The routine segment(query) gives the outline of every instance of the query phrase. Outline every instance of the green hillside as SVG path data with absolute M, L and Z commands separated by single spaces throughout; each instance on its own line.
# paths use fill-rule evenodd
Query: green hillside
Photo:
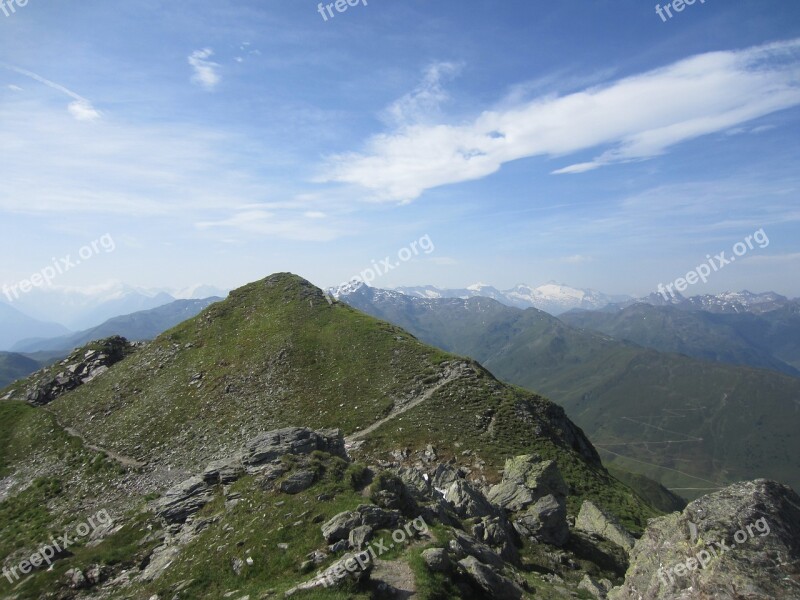
M 675 354 L 661 353 L 597 333 L 576 329 L 537 309 L 518 310 L 485 298 L 428 300 L 412 299 L 397 293 L 363 288 L 345 299 L 365 311 L 403 326 L 426 342 L 473 357 L 501 379 L 544 394 L 565 407 L 569 416 L 584 429 L 607 463 L 649 476 L 682 496 L 693 498 L 743 478 L 768 477 L 800 487 L 800 470 L 797 405 L 800 394 L 800 379 L 769 371 L 702 361 Z
M 0 388 L 4 387 L 16 380 L 27 376 L 41 367 L 40 363 L 31 358 L 18 353 L 0 352 Z

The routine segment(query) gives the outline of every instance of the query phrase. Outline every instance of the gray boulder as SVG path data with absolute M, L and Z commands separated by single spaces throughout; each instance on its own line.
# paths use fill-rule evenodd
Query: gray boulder
M 515 522 L 515 527 L 520 534 L 542 543 L 558 546 L 562 546 L 569 540 L 569 527 L 567 521 L 566 503 L 553 495 L 549 495 L 540 499 L 523 514 L 519 516 Z
M 499 511 L 486 499 L 487 498 L 465 480 L 460 479 L 453 482 L 447 489 L 445 495 L 445 500 L 451 504 L 458 515 L 463 518 L 471 518 L 491 516 L 499 516 Z
M 444 573 L 450 571 L 451 563 L 447 551 L 442 548 L 430 548 L 423 551 L 422 556 L 424 562 L 427 568 L 431 571 Z
M 155 504 L 155 513 L 169 523 L 184 523 L 189 516 L 194 514 L 213 499 L 213 489 L 202 477 L 196 476 L 184 481 L 168 490 Z
M 341 540 L 347 540 L 351 531 L 362 524 L 362 515 L 358 512 L 346 511 L 336 515 L 327 522 L 321 526 L 322 535 L 328 544 L 332 544 Z
M 205 469 L 202 476 L 207 483 L 214 484 L 222 483 L 223 484 L 229 484 L 239 479 L 245 472 L 242 462 L 242 455 L 238 454 L 228 458 L 211 462 Z
M 494 504 L 512 512 L 523 510 L 545 496 L 552 495 L 558 498 L 565 498 L 568 493 L 568 488 L 555 462 L 550 460 L 541 460 L 537 455 L 521 455 L 507 460 L 505 464 L 504 473 L 502 482 L 492 487 L 486 497 Z
M 584 500 L 574 527 L 588 533 L 597 535 L 620 546 L 628 553 L 633 547 L 636 539 L 611 515 L 598 507 L 589 500 Z
M 243 461 L 245 465 L 252 467 L 270 462 L 286 454 L 307 455 L 317 450 L 326 452 L 346 459 L 343 436 L 339 430 L 331 430 L 315 431 L 305 428 L 289 427 L 272 431 L 261 433 L 246 444 L 244 457 Z
M 354 528 L 350 531 L 348 539 L 350 547 L 359 551 L 372 539 L 373 531 L 372 527 L 367 525 L 363 525 Z
M 450 549 L 457 558 L 468 556 L 476 557 L 481 562 L 500 569 L 504 567 L 505 561 L 491 548 L 487 545 L 477 540 L 473 537 L 453 528 L 452 533 L 454 539 L 450 541 Z
M 608 596 L 612 600 L 718 598 L 745 598 L 752 600 L 800 598 L 800 498 L 790 487 L 764 479 L 739 483 L 691 502 L 682 513 L 675 513 L 652 520 L 630 554 L 630 563 L 623 586 L 612 589 Z
M 487 597 L 493 600 L 518 600 L 523 597 L 524 591 L 520 586 L 491 567 L 482 563 L 470 555 L 458 563 L 469 581 Z
M 289 494 L 297 494 L 307 489 L 312 486 L 316 479 L 316 472 L 309 470 L 300 470 L 291 474 L 285 479 L 280 484 L 278 487 L 281 492 Z

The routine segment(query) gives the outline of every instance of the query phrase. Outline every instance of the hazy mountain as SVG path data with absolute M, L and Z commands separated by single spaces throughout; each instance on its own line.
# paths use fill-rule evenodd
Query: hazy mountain
M 611 296 L 592 290 L 574 288 L 554 282 L 536 287 L 520 284 L 510 289 L 501 291 L 494 287 L 480 283 L 461 289 L 441 289 L 434 286 L 400 287 L 396 291 L 418 298 L 460 298 L 485 297 L 494 299 L 506 305 L 521 308 L 533 307 L 555 315 L 577 308 L 590 309 L 602 308 L 608 304 L 628 300 L 630 296 Z
M 14 381 L 29 375 L 41 367 L 40 363 L 29 357 L 16 353 L 0 352 L 0 390 Z
M 697 360 L 681 355 L 658 352 L 583 329 L 577 329 L 537 309 L 518 310 L 487 298 L 455 299 L 419 299 L 393 291 L 360 287 L 341 299 L 352 306 L 403 327 L 428 343 L 475 358 L 500 378 L 544 394 L 563 405 L 571 416 L 587 433 L 606 460 L 647 475 L 690 498 L 727 482 L 755 477 L 760 474 L 800 486 L 800 439 L 795 435 L 799 424 L 800 379 L 769 371 Z
M 91 341 L 118 335 L 126 338 L 131 341 L 149 340 L 180 323 L 194 316 L 211 304 L 222 299 L 213 297 L 200 300 L 177 300 L 159 307 L 113 318 L 98 326 L 65 336 L 46 339 L 39 338 L 23 340 L 14 345 L 13 350 L 19 352 L 51 352 L 66 353 L 75 348 L 86 344 Z
M 23 339 L 33 337 L 54 337 L 69 333 L 68 329 L 61 324 L 37 320 L 23 313 L 16 308 L 0 301 L 0 350 L 10 350 L 14 344 Z
M 615 312 L 605 311 L 575 311 L 560 315 L 561 320 L 576 327 L 589 329 L 660 351 L 680 353 L 697 358 L 775 370 L 800 377 L 800 370 L 776 357 L 776 351 L 788 357 L 800 355 L 800 318 L 796 318 L 791 327 L 787 325 L 777 327 L 770 325 L 778 314 L 768 313 L 758 316 L 747 313 L 712 313 L 700 310 L 687 310 L 674 306 L 655 306 L 639 303 Z

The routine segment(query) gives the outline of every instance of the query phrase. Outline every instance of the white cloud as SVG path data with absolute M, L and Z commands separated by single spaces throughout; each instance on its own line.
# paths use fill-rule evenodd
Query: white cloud
M 9 90 L 16 92 L 21 92 L 24 90 L 21 87 L 13 84 L 10 84 L 7 86 Z
M 85 121 L 92 121 L 101 117 L 101 113 L 95 109 L 90 101 L 67 88 L 59 84 L 49 80 L 37 74 L 27 70 L 8 65 L 1 65 L 8 69 L 43 84 L 48 87 L 68 96 L 74 100 L 68 105 L 67 110 L 76 120 Z M 9 85 L 9 88 L 15 91 L 22 91 L 22 88 L 15 85 Z
M 240 211 L 229 218 L 216 221 L 203 221 L 196 223 L 197 228 L 205 230 L 218 229 L 234 229 L 242 232 L 259 235 L 266 235 L 288 239 L 304 241 L 330 241 L 343 235 L 344 231 L 339 228 L 319 224 L 291 213 L 279 215 L 274 212 L 256 209 Z
M 212 61 L 208 60 L 214 54 L 213 50 L 209 48 L 194 51 L 187 59 L 189 64 L 193 67 L 194 73 L 192 79 L 193 82 L 209 90 L 213 89 L 220 83 L 221 78 L 218 72 L 219 68 L 218 64 Z
M 676 144 L 714 132 L 722 132 L 768 114 L 800 104 L 800 82 L 797 75 L 800 53 L 800 39 L 736 51 L 714 52 L 695 56 L 659 69 L 563 96 L 546 96 L 501 109 L 487 110 L 470 122 L 461 125 L 400 123 L 393 131 L 371 137 L 363 151 L 329 157 L 321 180 L 357 185 L 372 191 L 374 201 L 411 201 L 433 187 L 483 178 L 499 170 L 504 163 L 531 156 L 564 156 L 603 146 L 612 146 L 591 161 L 566 165 L 553 173 L 579 173 L 616 163 L 643 160 L 665 153 Z M 441 101 L 444 92 L 437 91 L 440 74 L 433 73 L 419 89 L 389 108 L 389 113 L 407 122 L 417 106 Z
M 423 79 L 416 89 L 396 101 L 385 110 L 385 120 L 394 125 L 403 126 L 429 120 L 438 114 L 440 106 L 450 98 L 442 85 L 442 79 L 456 75 L 462 66 L 449 62 L 440 62 L 430 65 L 425 71 Z

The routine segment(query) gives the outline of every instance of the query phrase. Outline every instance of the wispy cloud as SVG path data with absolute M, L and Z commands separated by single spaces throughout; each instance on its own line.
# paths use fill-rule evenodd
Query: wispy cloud
M 412 91 L 391 104 L 385 111 L 384 119 L 394 126 L 406 126 L 430 120 L 438 115 L 441 105 L 449 99 L 449 95 L 444 88 L 442 84 L 444 80 L 455 75 L 461 70 L 462 66 L 451 62 L 438 62 L 426 67 L 421 83 Z
M 208 90 L 212 90 L 220 83 L 221 79 L 219 72 L 219 65 L 209 59 L 214 54 L 213 50 L 209 48 L 197 50 L 190 54 L 187 60 L 192 67 L 194 71 L 192 78 L 193 82 Z
M 711 133 L 722 132 L 768 114 L 800 104 L 800 81 L 797 74 L 800 63 L 800 38 L 738 51 L 713 52 L 692 57 L 672 65 L 565 96 L 546 96 L 501 109 L 488 110 L 467 124 L 400 124 L 392 131 L 369 138 L 363 151 L 329 157 L 321 180 L 356 185 L 370 190 L 377 201 L 411 201 L 433 187 L 483 178 L 499 170 L 504 163 L 531 156 L 564 156 L 603 146 L 612 146 L 589 162 L 569 164 L 553 172 L 559 174 L 580 173 L 611 164 L 648 159 L 666 152 L 676 144 Z M 414 93 L 393 111 L 403 116 L 406 104 L 413 106 Z M 439 79 L 432 76 L 432 101 L 443 96 L 436 89 Z
M 93 121 L 101 117 L 101 113 L 94 108 L 91 102 L 87 99 L 60 84 L 56 83 L 30 71 L 13 66 L 1 64 L 7 69 L 41 83 L 50 88 L 60 92 L 74 99 L 67 107 L 68 111 L 76 120 L 83 121 Z M 15 85 L 8 85 L 14 91 L 22 91 L 22 88 Z
M 346 230 L 321 221 L 323 219 L 289 213 L 281 214 L 267 210 L 252 209 L 240 211 L 230 217 L 215 221 L 202 221 L 195 224 L 200 230 L 230 230 L 263 236 L 269 236 L 302 241 L 330 241 L 342 236 Z

